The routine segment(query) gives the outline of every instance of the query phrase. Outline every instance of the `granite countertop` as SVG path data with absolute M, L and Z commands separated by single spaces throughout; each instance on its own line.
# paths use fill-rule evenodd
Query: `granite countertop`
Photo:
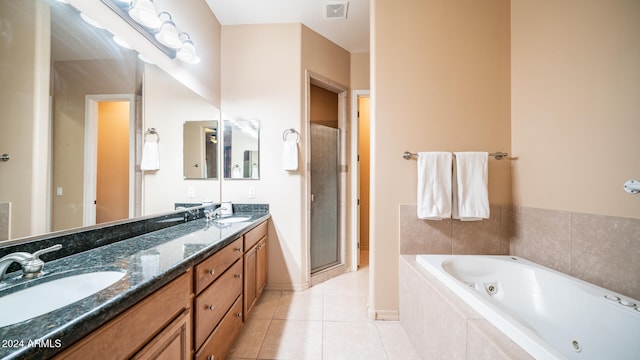
M 250 219 L 246 221 L 221 225 L 200 219 L 165 228 L 45 263 L 44 276 L 33 280 L 22 280 L 20 271 L 6 274 L 2 282 L 7 284 L 0 289 L 0 296 L 21 289 L 27 281 L 45 281 L 47 277 L 51 278 L 96 271 L 112 270 L 125 272 L 124 277 L 109 287 L 70 305 L 29 320 L 0 328 L 0 359 L 36 359 L 48 358 L 61 351 L 175 278 L 224 247 L 269 217 L 268 213 L 247 213 Z M 6 309 L 0 309 L 0 315 Z

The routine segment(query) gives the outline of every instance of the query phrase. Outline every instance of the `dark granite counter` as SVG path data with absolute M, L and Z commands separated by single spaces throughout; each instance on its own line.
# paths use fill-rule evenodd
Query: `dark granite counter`
M 224 247 L 269 217 L 268 212 L 261 211 L 255 212 L 233 214 L 252 216 L 248 221 L 225 224 L 210 222 L 200 218 L 114 242 L 46 262 L 44 276 L 31 280 L 20 279 L 21 271 L 6 274 L 0 292 L 0 297 L 8 293 L 20 290 L 28 281 L 44 281 L 48 278 L 61 277 L 74 274 L 107 270 L 124 271 L 124 277 L 109 287 L 77 302 L 41 316 L 19 323 L 0 328 L 0 359 L 46 359 L 60 352 L 128 308 L 179 276 L 192 267 Z M 54 243 L 56 239 L 49 239 L 42 248 Z M 0 316 L 6 309 L 0 309 Z M 164 220 L 172 221 L 170 216 Z

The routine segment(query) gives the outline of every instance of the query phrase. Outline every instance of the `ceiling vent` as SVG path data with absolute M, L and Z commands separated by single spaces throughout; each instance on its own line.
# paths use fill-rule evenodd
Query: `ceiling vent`
M 331 1 L 325 3 L 324 15 L 325 19 L 346 19 L 348 11 L 348 1 Z

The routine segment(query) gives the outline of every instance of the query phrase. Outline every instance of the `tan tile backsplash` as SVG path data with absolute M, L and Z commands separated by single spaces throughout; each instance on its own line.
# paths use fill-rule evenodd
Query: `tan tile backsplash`
M 625 218 L 505 205 L 491 205 L 491 219 L 473 222 L 461 222 L 457 220 L 430 221 L 417 219 L 415 204 L 400 204 L 400 253 L 408 255 L 424 253 L 439 254 L 509 254 L 523 257 L 538 263 L 634 298 L 640 300 L 640 223 L 640 219 Z

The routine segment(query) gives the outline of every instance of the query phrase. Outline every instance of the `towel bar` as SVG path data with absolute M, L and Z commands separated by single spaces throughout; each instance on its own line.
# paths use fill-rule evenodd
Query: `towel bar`
M 507 154 L 509 153 L 501 152 L 497 152 L 493 153 L 489 153 L 488 155 L 495 158 L 497 160 L 501 160 L 509 155 Z M 405 160 L 409 160 L 411 157 L 419 155 L 416 153 L 412 153 L 408 151 L 405 151 L 402 155 L 402 156 Z

